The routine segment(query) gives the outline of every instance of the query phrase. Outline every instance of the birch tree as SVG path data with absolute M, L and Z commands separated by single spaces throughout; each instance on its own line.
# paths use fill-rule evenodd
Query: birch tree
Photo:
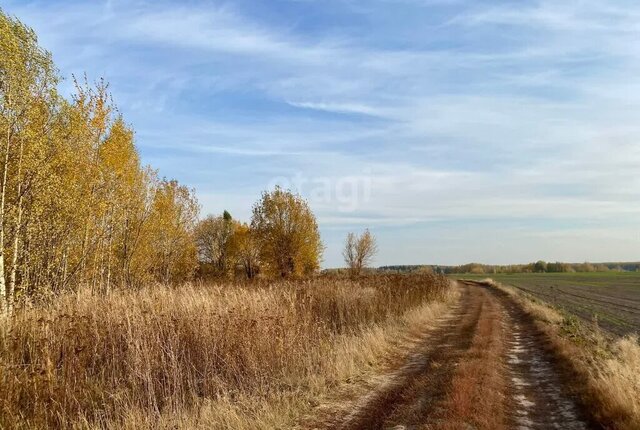
M 152 168 L 142 166 L 135 144 L 135 134 L 113 102 L 106 82 L 102 80 L 90 85 L 88 79 L 74 80 L 75 93 L 69 101 L 59 96 L 56 89 L 58 77 L 49 53 L 39 47 L 35 33 L 16 19 L 9 17 L 0 10 L 0 312 L 11 311 L 17 299 L 36 300 L 40 297 L 84 285 L 106 293 L 116 286 L 122 288 L 156 280 L 179 283 L 192 277 L 196 261 L 195 240 L 193 232 L 199 206 L 193 192 L 174 181 L 160 181 Z
M 2 150 L 0 157 L 1 186 L 0 193 L 0 299 L 3 310 L 11 312 L 14 300 L 20 249 L 24 227 L 25 194 L 30 191 L 29 182 L 33 176 L 33 171 L 27 172 L 29 168 L 33 169 L 38 161 L 36 155 L 44 153 L 39 146 L 47 143 L 47 128 L 52 107 L 57 98 L 55 87 L 57 79 L 50 54 L 39 47 L 35 33 L 16 19 L 10 18 L 0 11 L 0 128 L 4 131 Z M 9 272 L 7 275 L 7 256 L 10 256 Z
M 199 206 L 192 190 L 180 185 L 175 181 L 163 180 L 155 193 L 149 233 L 154 259 L 152 268 L 155 279 L 160 282 L 167 283 L 174 283 L 191 277 L 197 268 L 197 250 L 194 238 L 194 232 L 199 210 Z

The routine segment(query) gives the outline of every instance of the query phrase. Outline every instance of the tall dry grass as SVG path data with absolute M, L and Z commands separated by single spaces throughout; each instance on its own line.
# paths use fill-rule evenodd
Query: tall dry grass
M 592 383 L 592 395 L 597 396 L 601 404 L 600 415 L 617 428 L 624 430 L 634 430 L 640 428 L 640 346 L 637 335 L 624 337 L 615 341 L 610 347 L 611 353 L 607 358 L 597 360 L 595 368 L 591 371 Z
M 19 311 L 0 327 L 0 428 L 136 428 L 176 427 L 263 428 L 290 425 L 300 412 L 370 359 L 385 328 L 422 303 L 443 300 L 447 295 L 450 283 L 443 277 L 433 275 L 370 276 L 357 281 L 329 278 L 272 284 L 189 286 L 175 289 L 160 287 L 115 292 L 107 296 L 82 291 L 60 297 L 47 305 Z

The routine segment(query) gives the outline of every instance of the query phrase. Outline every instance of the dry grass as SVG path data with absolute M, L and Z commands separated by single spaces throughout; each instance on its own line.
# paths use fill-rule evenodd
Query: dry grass
M 505 384 L 500 363 L 505 350 L 501 308 L 494 302 L 488 301 L 483 305 L 487 308 L 481 315 L 470 347 L 462 358 L 457 366 L 442 408 L 445 413 L 441 422 L 436 428 L 453 430 L 467 428 L 499 430 L 505 428 L 505 417 L 504 394 L 506 390 Z
M 572 386 L 587 406 L 594 419 L 607 428 L 625 430 L 640 429 L 640 345 L 636 336 L 629 336 L 615 339 L 605 336 L 595 327 L 586 327 L 575 318 L 563 315 L 555 309 L 537 299 L 511 288 L 486 279 L 486 281 L 515 298 L 520 304 L 537 322 L 539 327 L 548 337 L 551 349 L 572 378 Z
M 601 402 L 602 416 L 607 419 L 619 429 L 640 429 L 640 347 L 637 336 L 628 336 L 614 342 L 612 346 L 612 356 L 603 361 L 599 361 L 596 371 L 592 373 L 593 381 L 593 392 Z
M 274 428 L 291 427 L 299 415 L 307 411 L 334 388 L 374 365 L 383 356 L 391 336 L 403 323 L 403 317 L 416 318 L 411 311 L 426 302 L 444 300 L 450 285 L 445 278 L 432 275 L 366 277 L 356 282 L 332 278 L 267 285 L 217 285 L 172 289 L 160 287 L 114 293 L 108 296 L 95 295 L 85 291 L 61 297 L 46 306 L 21 311 L 0 327 L 0 428 Z

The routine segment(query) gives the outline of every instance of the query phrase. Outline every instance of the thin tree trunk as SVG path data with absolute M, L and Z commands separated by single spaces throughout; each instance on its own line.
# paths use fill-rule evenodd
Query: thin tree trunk
M 123 234 L 123 255 L 121 267 L 121 288 L 124 288 L 128 281 L 128 252 L 129 230 L 129 213 L 127 210 L 125 217 L 125 222 Z
M 18 263 L 18 257 L 20 241 L 20 236 L 22 225 L 23 206 L 22 183 L 22 164 L 24 148 L 24 143 L 22 139 L 20 141 L 20 150 L 19 154 L 17 178 L 18 182 L 17 187 L 18 203 L 16 223 L 16 227 L 14 237 L 12 261 L 9 285 L 7 289 L 7 306 L 10 314 L 11 313 L 15 299 L 16 289 L 16 278 Z
M 30 242 L 27 242 L 26 246 L 23 244 L 24 254 L 24 269 L 23 276 L 21 279 L 21 287 L 25 292 L 29 293 L 29 294 L 33 292 L 30 286 L 30 275 L 31 277 L 30 268 L 31 264 L 30 257 L 31 259 L 30 248 Z
M 62 277 L 63 281 L 67 279 L 68 259 L 67 253 L 67 249 L 65 248 L 64 252 L 63 250 L 62 263 L 62 267 L 63 273 Z
M 0 303 L 0 313 L 8 312 L 8 307 L 7 294 L 5 280 L 4 253 L 5 221 L 5 206 L 7 182 L 9 163 L 9 155 L 11 132 L 11 127 L 7 126 L 5 156 L 3 169 L 2 188 L 0 199 Z
M 114 210 L 110 209 L 108 219 L 109 219 L 108 224 L 108 232 L 106 249 L 107 255 L 107 259 L 106 268 L 107 272 L 106 277 L 106 289 L 107 295 L 110 291 L 111 273 L 112 242 L 114 226 L 113 219 L 113 211 Z
M 9 285 L 7 289 L 8 307 L 9 312 L 11 312 L 13 307 L 17 290 L 16 284 L 18 263 L 18 256 L 20 244 L 20 238 L 22 215 L 22 197 L 19 198 L 17 221 L 16 229 L 14 238 L 11 270 L 10 275 Z

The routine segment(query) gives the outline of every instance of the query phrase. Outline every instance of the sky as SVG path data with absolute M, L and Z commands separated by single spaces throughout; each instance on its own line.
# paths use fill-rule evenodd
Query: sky
M 108 80 L 115 102 L 135 131 L 142 162 L 195 189 L 204 214 L 229 210 L 235 218 L 248 221 L 260 192 L 279 184 L 304 196 L 316 214 L 325 246 L 324 267 L 342 266 L 341 248 L 347 232 L 370 229 L 380 244 L 375 265 L 407 264 L 518 263 L 542 259 L 550 261 L 640 261 L 640 3 L 635 0 L 520 1 L 412 0 L 60 1 L 0 0 L 0 7 L 33 28 L 61 71 L 63 94 L 72 94 L 72 75 Z

